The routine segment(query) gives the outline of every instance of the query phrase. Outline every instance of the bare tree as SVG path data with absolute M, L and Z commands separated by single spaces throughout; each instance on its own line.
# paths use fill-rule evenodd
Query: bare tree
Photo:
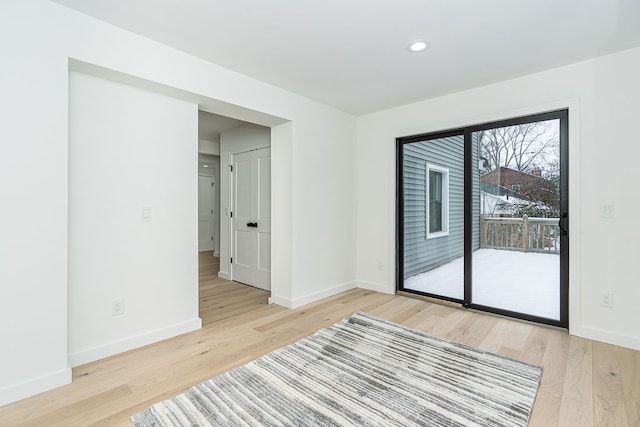
M 487 159 L 490 171 L 502 166 L 509 167 L 525 172 L 531 170 L 533 166 L 555 160 L 559 142 L 557 125 L 547 122 L 534 122 L 500 128 L 489 129 L 479 133 L 478 137 L 480 141 L 481 156 Z

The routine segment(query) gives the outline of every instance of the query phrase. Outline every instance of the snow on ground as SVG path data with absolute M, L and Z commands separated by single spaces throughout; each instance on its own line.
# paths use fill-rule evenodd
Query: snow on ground
M 473 253 L 473 284 L 472 303 L 553 319 L 559 320 L 559 272 L 560 266 L 559 255 L 555 254 L 532 253 L 491 249 L 479 249 Z M 406 279 L 404 283 L 405 288 L 459 299 L 463 299 L 464 276 L 463 269 L 463 257 L 437 268 Z

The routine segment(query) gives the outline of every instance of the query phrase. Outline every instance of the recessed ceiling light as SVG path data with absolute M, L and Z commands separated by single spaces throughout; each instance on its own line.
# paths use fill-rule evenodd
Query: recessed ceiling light
M 420 41 L 415 41 L 411 43 L 408 47 L 410 51 L 414 52 L 418 52 L 423 51 L 429 48 L 430 47 L 430 43 L 425 41 L 419 40 Z
M 208 165 L 207 164 L 203 164 L 203 168 L 208 168 Z

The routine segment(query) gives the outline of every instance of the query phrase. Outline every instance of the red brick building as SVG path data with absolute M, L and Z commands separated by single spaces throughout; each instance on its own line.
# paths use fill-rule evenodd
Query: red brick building
M 554 185 L 552 181 L 542 178 L 540 169 L 535 170 L 531 173 L 527 173 L 504 167 L 500 167 L 480 177 L 481 182 L 505 188 L 533 201 L 548 201 L 550 193 L 554 191 Z

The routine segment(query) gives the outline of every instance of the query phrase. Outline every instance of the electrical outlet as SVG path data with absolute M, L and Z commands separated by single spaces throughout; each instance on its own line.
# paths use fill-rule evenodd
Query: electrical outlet
M 603 307 L 609 308 L 613 308 L 613 294 L 611 293 L 601 293 L 600 296 L 600 306 Z
M 112 302 L 112 316 L 123 315 L 124 313 L 124 298 L 120 298 L 115 300 Z
M 384 265 L 382 261 L 378 261 L 377 268 L 379 271 L 383 271 L 384 269 Z

